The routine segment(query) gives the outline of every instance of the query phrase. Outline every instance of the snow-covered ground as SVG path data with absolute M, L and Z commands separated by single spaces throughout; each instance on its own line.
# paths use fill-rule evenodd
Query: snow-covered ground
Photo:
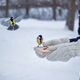
M 77 32 L 78 24 L 78 20 L 75 20 L 75 24 L 74 31 L 71 31 L 65 28 L 65 21 L 53 21 L 55 20 L 49 21 L 43 21 L 32 19 L 23 19 L 22 21 L 17 24 L 21 27 L 19 29 L 15 31 L 11 31 L 7 30 L 5 26 L 0 25 L 0 80 L 79 80 L 80 62 L 80 58 L 78 57 L 73 58 L 67 62 L 59 62 L 61 61 L 53 62 L 55 61 L 51 62 L 49 61 L 44 58 L 43 59 L 38 57 L 35 53 L 34 48 L 37 44 L 36 39 L 39 34 L 41 34 L 43 36 L 44 40 L 44 42 L 51 39 L 56 39 L 64 37 L 68 37 L 71 38 L 76 37 L 78 36 Z M 2 20 L 1 18 L 0 21 Z

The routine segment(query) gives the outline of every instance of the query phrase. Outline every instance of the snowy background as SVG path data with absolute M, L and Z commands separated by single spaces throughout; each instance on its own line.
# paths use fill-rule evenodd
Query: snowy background
M 55 61 L 51 62 L 49 61 L 44 58 L 43 59 L 38 57 L 35 53 L 34 48 L 37 44 L 36 39 L 39 34 L 41 34 L 43 36 L 44 40 L 44 42 L 49 40 L 52 39 L 58 39 L 64 37 L 66 37 L 73 38 L 78 36 L 77 32 L 78 26 L 78 19 L 75 20 L 74 31 L 72 31 L 68 30 L 65 26 L 66 21 L 53 21 L 55 20 L 47 21 L 43 21 L 35 19 L 30 19 L 30 18 L 28 19 L 23 19 L 21 22 L 17 23 L 20 27 L 19 29 L 15 31 L 11 31 L 7 30 L 7 27 L 3 26 L 0 23 L 0 80 L 79 80 L 80 62 L 80 58 L 78 57 L 73 58 L 66 62 L 59 62 L 61 61 L 53 62 Z M 0 20 L 0 21 L 4 19 L 0 19 Z

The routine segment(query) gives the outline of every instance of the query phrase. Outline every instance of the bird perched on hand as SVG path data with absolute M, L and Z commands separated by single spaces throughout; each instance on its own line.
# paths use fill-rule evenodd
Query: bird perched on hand
M 4 21 L 4 20 L 0 23 L 4 26 L 8 26 L 8 30 L 15 30 L 19 28 L 20 27 L 16 24 L 14 23 L 20 22 L 23 17 L 21 14 L 20 16 L 16 17 L 15 18 L 11 17 L 10 18 L 8 21 Z
M 37 38 L 38 48 L 39 46 L 40 45 L 41 45 L 43 41 L 43 39 L 42 35 L 39 35 Z

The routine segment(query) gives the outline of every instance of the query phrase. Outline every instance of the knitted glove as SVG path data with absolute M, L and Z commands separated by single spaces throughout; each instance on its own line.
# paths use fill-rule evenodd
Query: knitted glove
M 75 42 L 69 43 L 60 44 L 53 46 L 51 46 L 47 49 L 52 50 L 54 51 L 50 54 L 46 56 L 46 60 L 47 59 L 51 61 L 67 61 L 73 57 L 79 56 L 80 50 L 80 41 Z
M 59 38 L 61 39 L 56 39 L 50 40 L 46 42 L 43 43 L 43 45 L 44 47 L 53 45 L 65 43 L 69 43 L 69 38 Z

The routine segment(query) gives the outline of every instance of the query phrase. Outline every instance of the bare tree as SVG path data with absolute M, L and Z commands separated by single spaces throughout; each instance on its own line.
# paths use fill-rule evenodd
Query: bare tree
M 28 18 L 29 16 L 29 6 L 27 5 L 26 8 L 26 14 Z M 26 0 L 26 2 L 28 5 L 28 2 L 30 1 Z
M 53 0 L 53 19 L 56 20 L 56 0 Z
M 75 15 L 75 11 L 76 7 L 75 6 L 75 1 L 77 0 L 70 0 L 69 3 L 69 8 L 68 13 L 67 20 L 66 24 L 70 30 L 73 30 L 74 28 L 74 23 Z
M 6 0 L 6 12 L 5 17 L 8 17 L 8 13 L 9 7 L 9 0 Z

